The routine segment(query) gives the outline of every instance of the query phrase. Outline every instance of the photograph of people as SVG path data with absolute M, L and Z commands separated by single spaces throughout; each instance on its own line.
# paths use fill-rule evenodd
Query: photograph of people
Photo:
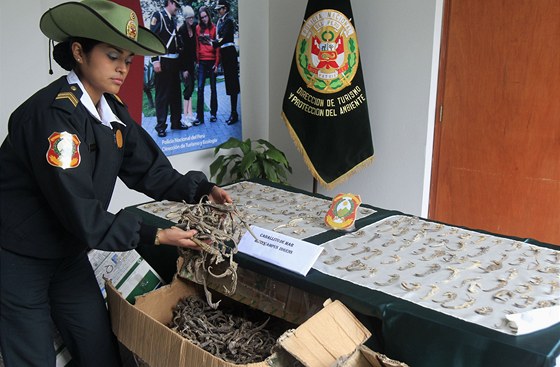
M 156 33 L 161 30 L 163 43 L 177 41 L 177 49 L 169 49 L 163 57 L 147 57 L 144 61 L 144 91 L 141 103 L 141 124 L 167 156 L 176 155 L 193 151 L 213 148 L 233 137 L 242 140 L 242 119 L 240 95 L 239 64 L 239 27 L 238 23 L 239 9 L 237 0 L 232 0 L 225 3 L 218 0 L 199 1 L 179 0 L 141 0 L 140 5 L 143 20 Z M 157 94 L 155 85 L 156 65 L 153 61 L 160 61 L 160 67 L 166 63 L 173 66 L 176 59 L 178 63 L 177 70 L 170 79 L 174 86 L 168 89 L 161 86 L 158 89 L 173 91 L 173 100 L 166 110 L 154 108 L 149 96 Z M 172 40 L 173 29 L 162 25 L 174 22 L 175 36 Z M 170 107 L 177 105 L 177 94 L 182 105 L 180 108 Z M 163 80 L 161 71 L 157 79 Z M 222 37 L 218 29 L 222 29 Z
M 183 113 L 182 124 L 188 127 L 192 127 L 192 123 L 195 119 L 193 114 L 192 97 L 196 78 L 195 74 L 196 52 L 195 14 L 193 9 L 189 5 L 182 7 L 184 21 L 178 31 L 180 44 L 179 56 L 181 65 L 183 85 L 184 85 L 183 94 Z
M 167 121 L 168 111 L 170 114 L 170 119 L 171 129 L 178 130 L 189 128 L 181 123 L 181 101 L 180 72 L 181 68 L 179 56 L 179 43 L 177 33 L 176 17 L 175 16 L 180 6 L 177 0 L 164 0 L 165 4 L 164 8 L 153 13 L 150 23 L 150 30 L 156 34 L 164 43 L 167 49 L 166 54 L 153 57 L 152 62 L 155 73 L 155 105 L 157 121 L 155 129 L 160 137 L 166 137 Z
M 207 77 L 210 81 L 211 96 L 210 103 L 210 122 L 217 122 L 216 114 L 218 105 L 216 86 L 216 76 L 219 63 L 219 49 L 212 46 L 212 40 L 216 38 L 217 33 L 216 28 L 211 19 L 209 10 L 204 6 L 199 9 L 199 23 L 196 28 L 196 44 L 198 67 L 197 119 L 192 124 L 197 125 L 204 123 L 204 90 Z
M 8 134 L 0 148 L 2 171 L 0 178 L 0 230 L 2 234 L 0 257 L 0 345 L 5 367 L 36 366 L 56 366 L 51 325 L 56 325 L 75 365 L 97 367 L 121 366 L 118 344 L 112 332 L 108 312 L 87 254 L 90 249 L 109 251 L 127 251 L 143 246 L 169 245 L 177 247 L 198 248 L 192 240 L 196 230 L 185 231 L 174 227 L 162 229 L 154 227 L 135 214 L 122 210 L 115 214 L 107 210 L 118 177 L 130 188 L 158 200 L 197 202 L 206 195 L 214 203 L 232 202 L 229 193 L 208 181 L 203 172 L 193 171 L 182 174 L 175 170 L 153 139 L 130 115 L 125 105 L 117 96 L 130 71 L 130 66 L 135 55 L 163 55 L 168 53 L 164 43 L 150 30 L 139 25 L 137 14 L 129 8 L 104 0 L 84 0 L 63 3 L 50 9 L 41 17 L 40 28 L 47 38 L 57 43 L 53 51 L 53 58 L 68 73 L 34 94 L 12 113 L 8 125 Z
M 234 36 L 236 28 L 236 24 L 234 19 L 230 13 L 230 3 L 226 0 L 219 0 L 216 9 L 220 17 L 217 23 L 217 27 L 218 39 L 213 40 L 213 46 L 220 49 L 220 56 L 224 74 L 226 89 L 226 93 L 230 98 L 230 113 L 229 117 L 226 121 L 227 124 L 232 124 L 239 121 L 239 117 L 237 111 L 237 101 L 240 90 L 240 86 L 238 72 L 238 55 L 234 40 Z

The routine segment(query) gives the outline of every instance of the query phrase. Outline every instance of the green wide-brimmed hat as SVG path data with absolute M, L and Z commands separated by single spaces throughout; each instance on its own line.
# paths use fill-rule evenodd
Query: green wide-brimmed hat
M 166 47 L 158 37 L 148 29 L 138 25 L 138 18 L 135 11 L 107 0 L 84 0 L 80 2 L 67 2 L 50 9 L 44 13 L 40 20 L 40 29 L 46 36 L 55 41 L 62 42 L 71 37 L 80 37 L 94 39 L 134 53 L 138 55 L 160 55 L 166 53 Z

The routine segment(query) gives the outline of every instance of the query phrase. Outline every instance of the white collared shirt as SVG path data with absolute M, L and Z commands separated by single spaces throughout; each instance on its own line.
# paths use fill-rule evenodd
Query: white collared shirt
M 67 76 L 67 80 L 69 84 L 77 84 L 83 92 L 80 101 L 86 108 L 90 114 L 94 117 L 104 125 L 112 129 L 113 129 L 111 122 L 117 122 L 125 126 L 127 125 L 121 121 L 113 112 L 109 106 L 103 94 L 102 94 L 97 109 L 90 96 L 81 82 L 79 78 L 76 73 L 72 70 Z

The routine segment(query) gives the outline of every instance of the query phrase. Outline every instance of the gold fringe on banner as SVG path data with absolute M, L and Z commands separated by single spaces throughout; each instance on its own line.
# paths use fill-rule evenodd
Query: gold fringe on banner
M 374 156 L 369 157 L 356 165 L 344 174 L 331 182 L 327 182 L 319 175 L 307 154 L 297 135 L 293 129 L 290 122 L 282 111 L 281 115 L 290 135 L 296 146 L 296 148 L 303 158 L 304 162 L 310 171 L 313 177 L 326 189 L 330 190 L 349 179 L 349 177 L 359 172 L 374 162 Z

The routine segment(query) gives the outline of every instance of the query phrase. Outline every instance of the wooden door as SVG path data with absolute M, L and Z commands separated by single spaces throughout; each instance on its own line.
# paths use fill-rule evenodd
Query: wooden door
M 560 0 L 447 0 L 445 5 L 437 107 L 442 109 L 437 115 L 429 217 L 435 220 L 513 236 L 528 237 L 560 245 Z

